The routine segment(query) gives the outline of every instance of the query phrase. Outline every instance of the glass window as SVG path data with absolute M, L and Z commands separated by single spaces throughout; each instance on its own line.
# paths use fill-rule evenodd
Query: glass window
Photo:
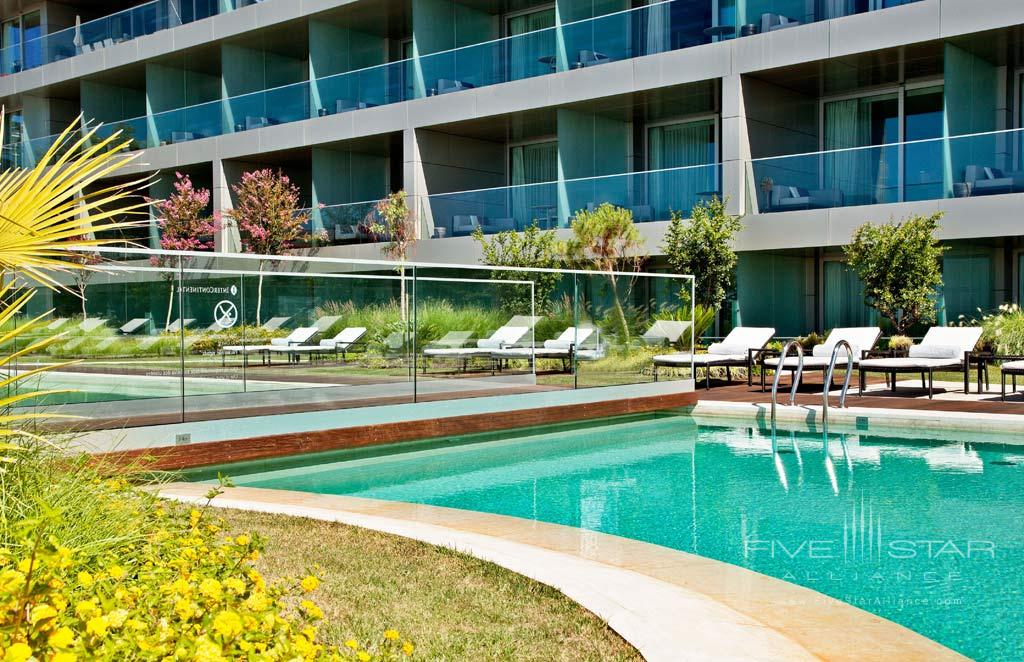
M 549 28 L 555 27 L 555 8 L 549 7 L 508 17 L 506 22 L 507 36 L 514 36 Z
M 944 152 L 942 140 L 935 140 L 944 136 L 944 95 L 942 86 L 907 90 L 904 105 L 904 135 L 907 142 L 904 155 L 905 165 L 904 200 L 930 200 L 944 197 Z
M 652 170 L 709 164 L 717 161 L 717 150 L 714 121 L 710 119 L 648 127 L 648 169 Z
M 39 11 L 35 11 L 22 16 L 23 61 L 25 68 L 32 68 L 41 66 L 42 62 L 42 50 L 40 37 L 42 36 L 41 15 Z
M 513 186 L 528 184 L 535 184 L 555 181 L 557 177 L 557 168 L 558 156 L 557 141 L 549 141 L 512 146 L 510 150 L 510 172 L 511 182 Z
M 824 107 L 824 146 L 827 153 L 823 165 L 823 190 L 842 192 L 846 204 L 872 204 L 899 201 L 899 152 L 897 148 L 880 147 L 900 141 L 899 94 L 895 92 L 873 96 L 827 102 Z M 859 149 L 866 147 L 878 147 L 874 149 Z
M 864 298 L 863 285 L 855 273 L 843 261 L 829 260 L 824 262 L 823 276 L 824 280 L 823 313 L 824 330 L 846 327 L 860 327 L 877 325 L 877 315 L 873 309 L 866 305 Z

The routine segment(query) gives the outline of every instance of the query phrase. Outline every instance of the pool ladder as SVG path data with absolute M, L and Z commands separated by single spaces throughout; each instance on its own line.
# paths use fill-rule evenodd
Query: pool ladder
M 829 395 L 840 350 L 845 348 L 847 356 L 846 373 L 840 396 L 840 408 L 846 408 L 847 396 L 851 380 L 854 361 L 854 352 L 852 346 L 845 340 L 840 340 L 834 347 L 825 376 L 822 395 L 823 401 L 823 409 L 822 416 L 823 426 L 827 433 L 829 402 Z M 793 376 L 789 405 L 796 405 L 796 396 L 802 377 L 804 362 L 804 354 L 802 346 L 796 341 L 790 341 L 784 348 L 780 356 L 774 378 L 771 395 L 771 421 L 773 436 L 776 430 L 778 389 L 781 376 L 791 349 L 795 349 L 798 361 L 796 370 Z

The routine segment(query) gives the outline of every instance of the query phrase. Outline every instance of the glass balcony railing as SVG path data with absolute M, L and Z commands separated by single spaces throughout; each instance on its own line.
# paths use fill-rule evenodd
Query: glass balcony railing
M 89 53 L 162 30 L 206 18 L 226 11 L 222 5 L 226 4 L 229 11 L 250 4 L 255 4 L 257 0 L 234 0 L 225 4 L 220 0 L 156 0 L 14 45 L 0 51 L 0 74 L 11 74 L 76 56 L 85 53 Z
M 170 144 L 388 104 L 550 74 L 554 72 L 592 67 L 619 60 L 695 46 L 739 34 L 754 34 L 761 29 L 745 22 L 748 16 L 760 16 L 763 23 L 772 9 L 780 11 L 788 6 L 785 1 L 749 3 L 742 18 L 724 17 L 721 25 L 713 21 L 709 0 L 670 0 L 660 3 L 487 42 L 246 94 L 157 113 L 146 119 L 140 118 L 118 121 L 131 127 L 138 147 Z M 103 42 L 132 38 L 167 25 L 168 0 L 158 0 L 75 28 L 74 43 L 81 42 L 78 33 Z M 218 13 L 215 0 L 192 0 L 188 14 L 173 19 L 179 23 Z M 887 6 L 918 0 L 875 0 Z M 29 156 L 39 156 L 34 144 L 21 149 Z M 57 43 L 63 32 L 43 37 Z M 233 0 L 237 7 L 255 0 Z M 73 54 L 82 50 L 76 45 L 67 53 Z
M 479 227 L 486 235 L 508 230 L 522 230 L 534 223 L 544 229 L 567 228 L 576 211 L 594 209 L 604 202 L 630 209 L 636 222 L 668 221 L 673 211 L 680 211 L 687 215 L 696 203 L 721 195 L 721 167 L 718 163 L 688 167 L 507 187 L 429 195 L 423 215 L 423 236 L 438 238 L 470 235 Z
M 1024 131 L 1019 129 L 859 148 L 752 160 L 747 174 L 757 201 L 757 210 L 762 213 L 831 208 L 1024 192 L 1024 150 Z
M 370 243 L 389 240 L 373 231 L 374 213 L 378 200 L 329 205 L 300 210 L 300 214 L 308 215 L 309 219 L 304 228 L 305 236 L 298 247 L 310 247 Z
M 856 14 L 909 4 L 920 0 L 868 0 L 828 2 L 808 2 L 804 0 L 747 0 L 743 2 L 730 3 L 730 7 L 722 9 L 722 25 L 711 31 L 717 38 L 743 37 L 761 33 L 774 32 L 804 24 L 839 18 Z

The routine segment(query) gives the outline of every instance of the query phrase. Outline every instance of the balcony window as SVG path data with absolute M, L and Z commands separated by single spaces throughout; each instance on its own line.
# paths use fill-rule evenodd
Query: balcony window
M 41 65 L 41 51 L 39 39 L 42 35 L 41 15 L 39 11 L 34 11 L 3 22 L 0 32 L 0 40 L 2 44 L 4 60 L 3 65 L 4 71 L 17 72 Z
M 557 224 L 557 209 L 554 186 L 550 184 L 558 179 L 558 141 L 542 141 L 512 146 L 509 151 L 509 169 L 511 184 L 511 205 L 513 220 L 517 228 L 527 227 L 531 222 L 536 222 L 543 227 L 550 227 Z
M 717 134 L 716 121 L 712 118 L 649 126 L 647 132 L 647 149 L 648 169 L 654 171 L 648 179 L 650 212 L 652 219 L 667 219 L 670 212 L 669 198 L 703 201 L 722 196 L 717 179 L 718 170 L 714 168 L 695 168 L 717 162 Z M 670 169 L 696 167 L 681 178 L 677 173 L 658 173 Z M 690 209 L 678 210 L 688 214 Z

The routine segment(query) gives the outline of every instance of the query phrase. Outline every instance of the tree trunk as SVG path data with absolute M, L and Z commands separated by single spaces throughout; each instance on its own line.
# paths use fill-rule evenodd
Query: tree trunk
M 173 313 L 174 293 L 174 282 L 172 279 L 169 283 L 169 290 L 170 288 L 168 303 L 165 326 L 165 332 L 169 330 L 171 323 L 171 318 Z
M 616 313 L 619 320 L 624 345 L 628 346 L 630 341 L 630 337 L 628 325 L 617 287 L 617 277 L 613 274 L 609 273 L 609 277 Z
M 263 261 L 261 261 L 259 267 L 259 272 L 257 296 L 257 303 L 255 325 L 260 326 L 261 324 L 261 312 L 262 302 L 263 280 L 264 280 L 263 273 Z

